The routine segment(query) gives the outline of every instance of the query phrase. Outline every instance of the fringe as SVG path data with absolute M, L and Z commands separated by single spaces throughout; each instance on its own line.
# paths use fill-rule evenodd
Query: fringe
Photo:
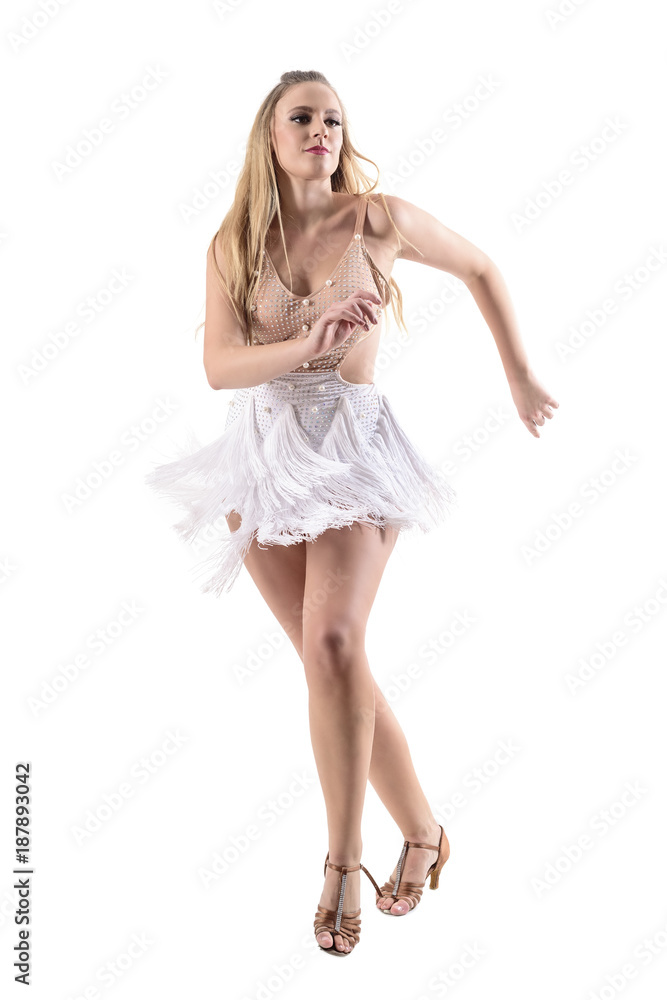
M 254 538 L 260 546 L 295 544 L 316 539 L 325 529 L 347 527 L 356 521 L 401 530 L 417 528 L 425 532 L 449 517 L 458 503 L 455 491 L 441 473 L 428 464 L 401 428 L 387 398 L 379 395 L 379 414 L 374 434 L 368 443 L 362 435 L 349 399 L 343 394 L 340 398 L 329 429 L 319 450 L 315 451 L 299 422 L 294 404 L 285 404 L 263 442 L 257 432 L 254 396 L 249 395 L 242 412 L 219 438 L 201 448 L 193 435 L 171 460 L 154 468 L 145 478 L 147 485 L 185 511 L 185 517 L 172 527 L 186 543 L 235 510 L 241 515 L 242 526 L 216 542 L 216 550 L 194 567 L 194 574 L 207 577 L 200 590 L 218 596 L 231 590 Z

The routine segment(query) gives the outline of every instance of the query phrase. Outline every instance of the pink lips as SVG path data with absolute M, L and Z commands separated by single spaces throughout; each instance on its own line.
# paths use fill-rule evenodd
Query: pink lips
M 319 155 L 326 155 L 329 151 L 325 147 L 318 146 L 312 147 L 305 151 Z

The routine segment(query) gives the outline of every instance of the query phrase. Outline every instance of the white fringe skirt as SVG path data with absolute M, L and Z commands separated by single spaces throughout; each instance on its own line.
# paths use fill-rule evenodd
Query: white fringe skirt
M 387 399 L 374 384 L 348 384 L 334 371 L 284 374 L 260 385 L 236 390 L 231 400 L 223 434 L 202 448 L 192 434 L 189 443 L 169 463 L 158 465 L 145 477 L 147 485 L 185 510 L 185 517 L 172 528 L 189 543 L 211 528 L 220 529 L 221 519 L 235 510 L 241 517 L 241 527 L 232 533 L 226 523 L 212 553 L 194 567 L 195 572 L 208 574 L 200 590 L 217 595 L 231 589 L 254 538 L 261 547 L 311 541 L 327 529 L 348 526 L 356 521 L 401 530 L 417 528 L 425 533 L 445 519 L 457 505 L 457 495 L 442 473 L 428 464 L 401 428 Z

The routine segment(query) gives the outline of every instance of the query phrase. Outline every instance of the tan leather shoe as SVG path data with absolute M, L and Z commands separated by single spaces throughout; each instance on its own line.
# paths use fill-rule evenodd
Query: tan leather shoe
M 325 877 L 327 867 L 340 872 L 338 905 L 336 910 L 330 910 L 319 904 L 314 922 L 314 932 L 316 936 L 325 931 L 332 936 L 332 945 L 326 949 L 317 941 L 318 946 L 321 950 L 330 954 L 341 955 L 350 954 L 358 942 L 360 936 L 361 908 L 345 913 L 343 909 L 347 873 L 362 869 L 376 888 L 376 903 L 381 897 L 381 890 L 371 874 L 362 863 L 352 866 L 339 866 L 329 862 L 329 852 L 327 852 L 324 867 Z M 335 946 L 334 934 L 340 934 L 350 946 L 350 951 L 339 951 Z
M 407 852 L 411 848 L 423 848 L 438 851 L 438 856 L 426 872 L 426 876 L 430 876 L 430 889 L 437 889 L 439 885 L 439 875 L 450 854 L 449 843 L 441 824 L 439 844 L 435 845 L 416 842 L 405 841 L 396 867 L 396 877 L 393 882 L 389 881 L 385 882 L 380 891 L 382 898 L 393 897 L 395 901 L 400 898 L 408 900 L 409 908 L 403 913 L 391 913 L 391 907 L 384 908 L 376 907 L 384 913 L 394 916 L 405 915 L 413 910 L 421 900 L 423 889 L 426 883 L 415 883 L 404 880 L 402 876 L 402 870 Z

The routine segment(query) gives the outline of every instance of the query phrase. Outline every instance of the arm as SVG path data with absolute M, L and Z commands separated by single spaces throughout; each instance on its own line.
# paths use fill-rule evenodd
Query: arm
M 541 386 L 532 372 L 520 337 L 516 318 L 505 282 L 495 263 L 480 249 L 463 237 L 448 228 L 427 212 L 396 196 L 390 195 L 385 197 L 398 229 L 421 253 L 402 240 L 397 257 L 425 264 L 454 275 L 466 284 L 494 338 L 515 404 L 523 422 L 535 437 L 539 437 L 536 426 L 544 424 L 544 417 L 551 419 L 553 415 L 549 408 L 560 405 Z
M 302 338 L 262 345 L 246 345 L 244 334 L 235 313 L 221 287 L 213 266 L 211 249 L 209 248 L 207 259 L 206 282 L 206 299 L 203 361 L 207 379 L 213 389 L 232 389 L 257 385 L 293 370 L 312 358 L 312 345 Z M 217 252 L 216 259 L 221 271 L 225 276 L 224 263 L 221 252 Z

